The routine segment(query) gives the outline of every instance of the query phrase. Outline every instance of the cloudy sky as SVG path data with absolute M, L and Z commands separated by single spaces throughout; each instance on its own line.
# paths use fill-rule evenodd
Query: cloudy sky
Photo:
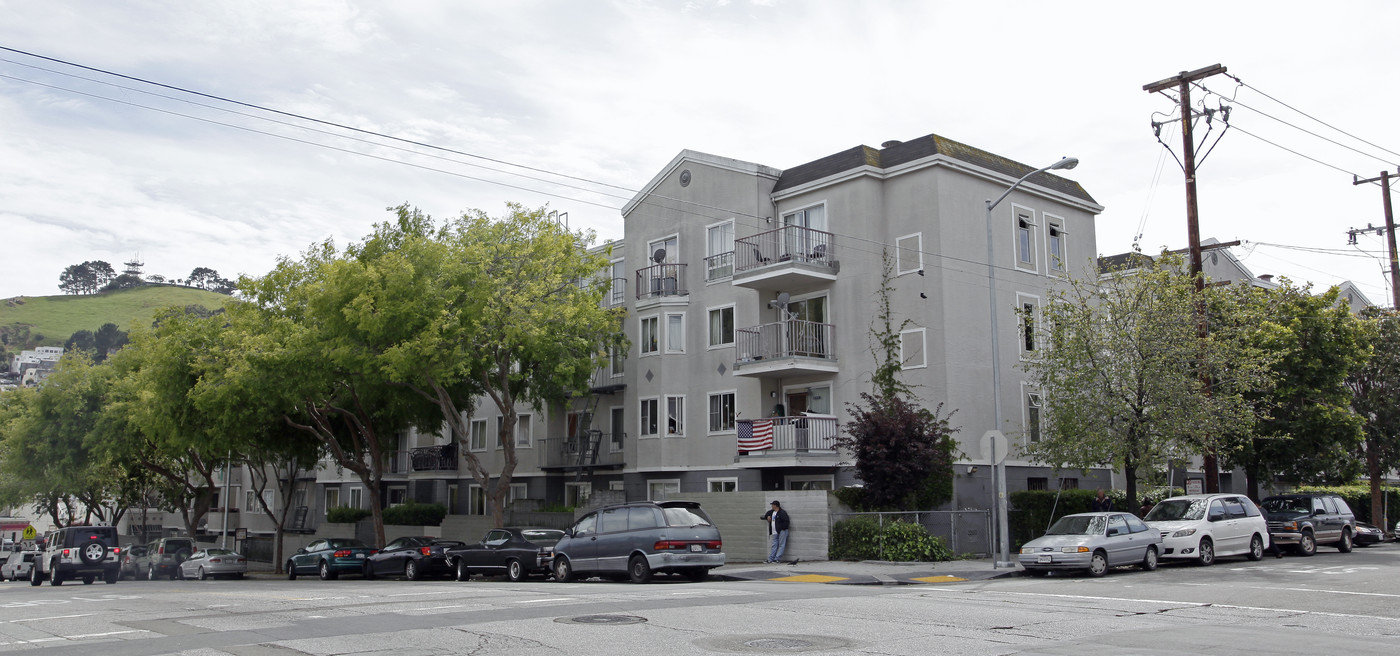
M 1369 233 L 1348 246 L 1347 228 L 1383 223 L 1380 187 L 1352 185 L 1352 174 L 1373 177 L 1400 164 L 1400 124 L 1390 118 L 1400 4 L 1362 2 L 1323 11 L 1316 2 L 1220 3 L 1186 12 L 1135 2 L 642 1 L 240 0 L 191 2 L 0 0 L 0 94 L 0 297 L 55 294 L 63 267 L 94 258 L 117 264 L 139 253 L 148 272 L 178 278 L 203 265 L 229 276 L 266 273 L 276 261 L 326 237 L 342 243 L 363 236 L 388 206 L 409 202 L 441 218 L 473 207 L 499 214 L 508 200 L 567 212 L 572 226 L 592 228 L 603 238 L 622 237 L 618 207 L 683 148 L 785 168 L 851 147 L 936 133 L 1039 167 L 1071 154 L 1082 164 L 1070 172 L 1106 209 L 1097 222 L 1100 254 L 1186 246 L 1179 125 L 1164 126 L 1160 146 L 1150 125 L 1176 109 L 1173 100 L 1141 91 L 1146 83 L 1219 62 L 1242 82 L 1216 75 L 1194 93 L 1208 108 L 1231 104 L 1230 129 L 1214 122 L 1198 177 L 1202 236 L 1246 242 L 1233 251 L 1252 270 L 1328 286 L 1350 278 L 1376 303 L 1390 303 L 1383 238 Z M 73 64 L 429 144 L 435 151 L 86 69 Z

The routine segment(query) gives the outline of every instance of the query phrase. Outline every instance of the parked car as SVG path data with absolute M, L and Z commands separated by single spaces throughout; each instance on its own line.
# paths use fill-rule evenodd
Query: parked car
M 425 577 L 450 574 L 454 571 L 445 554 L 447 550 L 465 546 L 463 542 L 443 539 L 427 536 L 414 536 L 395 539 L 380 550 L 368 556 L 364 561 L 363 570 L 367 579 L 379 576 L 401 576 L 410 580 L 420 580 Z
M 1211 565 L 1220 556 L 1246 555 L 1250 560 L 1260 560 L 1270 544 L 1268 525 L 1258 507 L 1246 496 L 1234 494 L 1201 494 L 1169 498 L 1156 504 L 1144 519 L 1145 523 L 1160 532 L 1162 539 L 1160 558 L 1193 560 L 1204 566 Z
M 13 551 L 6 554 L 8 556 L 0 567 L 0 581 L 28 579 L 33 562 L 39 553 L 38 551 Z
M 141 576 L 141 572 L 137 569 L 137 564 L 140 557 L 145 555 L 146 551 L 146 545 L 130 545 L 123 549 L 120 560 L 121 564 L 120 571 L 120 578 L 130 577 L 138 580 Z
M 231 550 L 220 548 L 207 548 L 195 552 L 177 566 L 177 577 L 183 579 L 194 578 L 200 580 L 205 580 L 211 577 L 227 577 L 239 579 L 243 578 L 247 570 L 247 561 L 245 557 Z
M 356 539 L 346 538 L 330 538 L 315 540 L 303 548 L 298 549 L 287 561 L 285 568 L 289 580 L 295 580 L 299 574 L 318 574 L 322 580 L 335 580 L 343 573 L 364 574 L 367 557 L 376 552 L 373 548 Z
M 696 582 L 704 580 L 713 568 L 722 566 L 725 561 L 720 532 L 696 501 L 663 501 L 659 502 L 636 502 L 605 507 L 581 517 L 555 546 L 553 570 L 556 581 L 567 582 L 586 576 L 627 577 L 637 584 L 650 581 L 654 573 L 681 574 Z
M 1137 565 L 1146 571 L 1155 570 L 1158 565 L 1162 539 L 1161 533 L 1149 527 L 1132 514 L 1120 512 L 1092 512 L 1065 516 L 1056 521 L 1042 537 L 1030 541 L 1022 546 L 1019 556 L 1020 563 L 1029 575 L 1043 575 L 1055 570 L 1085 570 L 1092 576 L 1104 576 L 1112 566 Z
M 472 573 L 490 576 L 504 574 L 513 582 L 521 581 L 532 575 L 546 575 L 550 573 L 553 557 L 553 548 L 564 535 L 564 530 L 536 528 L 508 527 L 488 530 L 481 542 L 450 550 L 446 553 L 458 581 L 466 581 Z
M 147 544 L 144 553 L 135 559 L 134 564 L 137 578 L 144 577 L 147 581 L 162 578 L 174 579 L 178 571 L 178 565 L 188 558 L 197 550 L 193 539 L 178 537 L 167 537 L 158 539 Z
M 1384 533 L 1377 527 L 1371 524 L 1363 522 L 1356 522 L 1356 533 L 1353 539 L 1355 546 L 1366 547 L 1386 541 Z
M 1262 503 L 1272 540 L 1276 546 L 1291 545 L 1295 553 L 1304 556 L 1314 555 L 1319 544 L 1336 546 L 1339 551 L 1346 553 L 1351 551 L 1355 534 L 1355 516 L 1346 503 L 1339 495 L 1323 493 L 1298 493 L 1267 497 Z
M 53 587 L 60 585 L 66 580 L 81 579 L 84 584 L 91 584 L 99 577 L 110 585 L 116 583 L 120 577 L 120 549 L 117 528 L 110 526 L 72 526 L 57 529 L 48 533 L 39 545 L 40 553 L 36 555 L 30 570 L 30 585 L 37 586 L 47 579 Z

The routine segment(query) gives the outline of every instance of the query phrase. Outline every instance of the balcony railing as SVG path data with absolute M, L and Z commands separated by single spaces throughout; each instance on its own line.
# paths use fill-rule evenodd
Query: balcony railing
M 410 453 L 411 466 L 413 471 L 457 471 L 459 467 L 457 443 L 443 445 L 415 448 Z
M 624 464 L 622 448 L 626 438 L 625 433 L 606 433 L 594 430 L 582 436 L 572 437 L 554 437 L 540 440 L 544 447 L 545 459 L 543 467 L 572 469 L 619 468 Z
M 800 320 L 789 320 L 760 325 L 736 330 L 736 351 L 739 363 L 755 362 L 773 358 L 802 357 L 835 360 L 834 339 L 834 325 Z
M 688 296 L 685 281 L 686 264 L 662 263 L 640 269 L 636 273 L 636 298 L 640 300 L 673 296 Z
M 735 271 L 740 272 L 781 263 L 800 263 L 820 267 L 836 268 L 834 237 L 833 233 L 792 225 L 735 240 Z
M 603 307 L 616 307 L 625 304 L 626 282 L 626 278 L 612 278 L 609 289 L 605 292 L 603 303 Z
M 755 420 L 738 420 L 741 444 L 739 455 L 754 455 L 775 452 L 835 452 L 835 439 L 839 431 L 836 417 L 814 416 L 799 416 L 797 417 L 779 417 Z M 745 450 L 742 445 L 747 436 L 761 436 L 771 431 L 773 447 Z
M 706 257 L 705 259 L 706 267 L 706 282 L 732 277 L 734 270 L 735 253 L 732 251 Z

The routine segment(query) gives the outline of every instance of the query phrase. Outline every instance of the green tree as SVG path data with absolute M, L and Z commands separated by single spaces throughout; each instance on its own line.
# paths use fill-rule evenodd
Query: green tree
M 1260 482 L 1277 477 L 1293 485 L 1350 483 L 1361 471 L 1353 456 L 1363 440 L 1362 417 L 1352 411 L 1353 394 L 1346 384 L 1348 377 L 1362 368 L 1369 354 L 1362 323 L 1342 304 L 1338 304 L 1336 287 L 1321 295 L 1312 295 L 1307 287 L 1296 287 L 1287 282 L 1273 290 L 1254 290 L 1255 302 L 1261 305 L 1264 317 L 1251 331 L 1251 342 L 1272 355 L 1271 373 L 1275 386 L 1248 394 L 1259 420 L 1249 438 L 1240 441 L 1227 460 L 1245 469 L 1248 495 L 1258 499 Z
M 1382 487 L 1385 472 L 1400 468 L 1400 405 L 1395 402 L 1400 396 L 1400 313 L 1369 307 L 1362 316 L 1371 348 L 1371 356 L 1365 366 L 1352 372 L 1346 381 L 1352 393 L 1352 408 L 1363 419 L 1364 437 L 1361 449 L 1371 493 L 1371 518 L 1384 517 Z M 1386 531 L 1390 526 L 1381 526 Z
M 1128 498 L 1136 500 L 1138 480 L 1207 449 L 1218 450 L 1227 435 L 1247 433 L 1255 418 L 1241 391 L 1266 388 L 1269 383 L 1266 354 L 1251 346 L 1234 326 L 1248 324 L 1246 319 L 1215 327 L 1204 342 L 1197 337 L 1194 282 L 1177 256 L 1165 254 L 1156 259 L 1139 257 L 1134 268 L 1115 271 L 1098 280 L 1073 279 L 1048 295 L 1037 330 L 1039 349 L 1022 365 L 1044 398 L 1038 441 L 1028 435 L 1023 449 L 1035 461 L 1059 468 L 1084 470 L 1105 464 L 1124 470 Z M 1217 311 L 1230 316 L 1249 310 L 1233 289 L 1208 288 Z M 1210 395 L 1201 381 L 1202 367 L 1213 381 Z

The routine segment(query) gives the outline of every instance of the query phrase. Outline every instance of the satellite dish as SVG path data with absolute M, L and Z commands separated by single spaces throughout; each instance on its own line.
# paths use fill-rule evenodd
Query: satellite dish
M 658 248 L 654 253 L 652 257 L 653 261 L 659 264 L 665 260 L 666 256 L 666 250 L 663 248 Z
M 768 307 L 773 308 L 786 309 L 786 307 L 789 303 L 790 295 L 784 291 L 783 293 L 779 293 L 778 297 L 774 300 L 769 301 Z

